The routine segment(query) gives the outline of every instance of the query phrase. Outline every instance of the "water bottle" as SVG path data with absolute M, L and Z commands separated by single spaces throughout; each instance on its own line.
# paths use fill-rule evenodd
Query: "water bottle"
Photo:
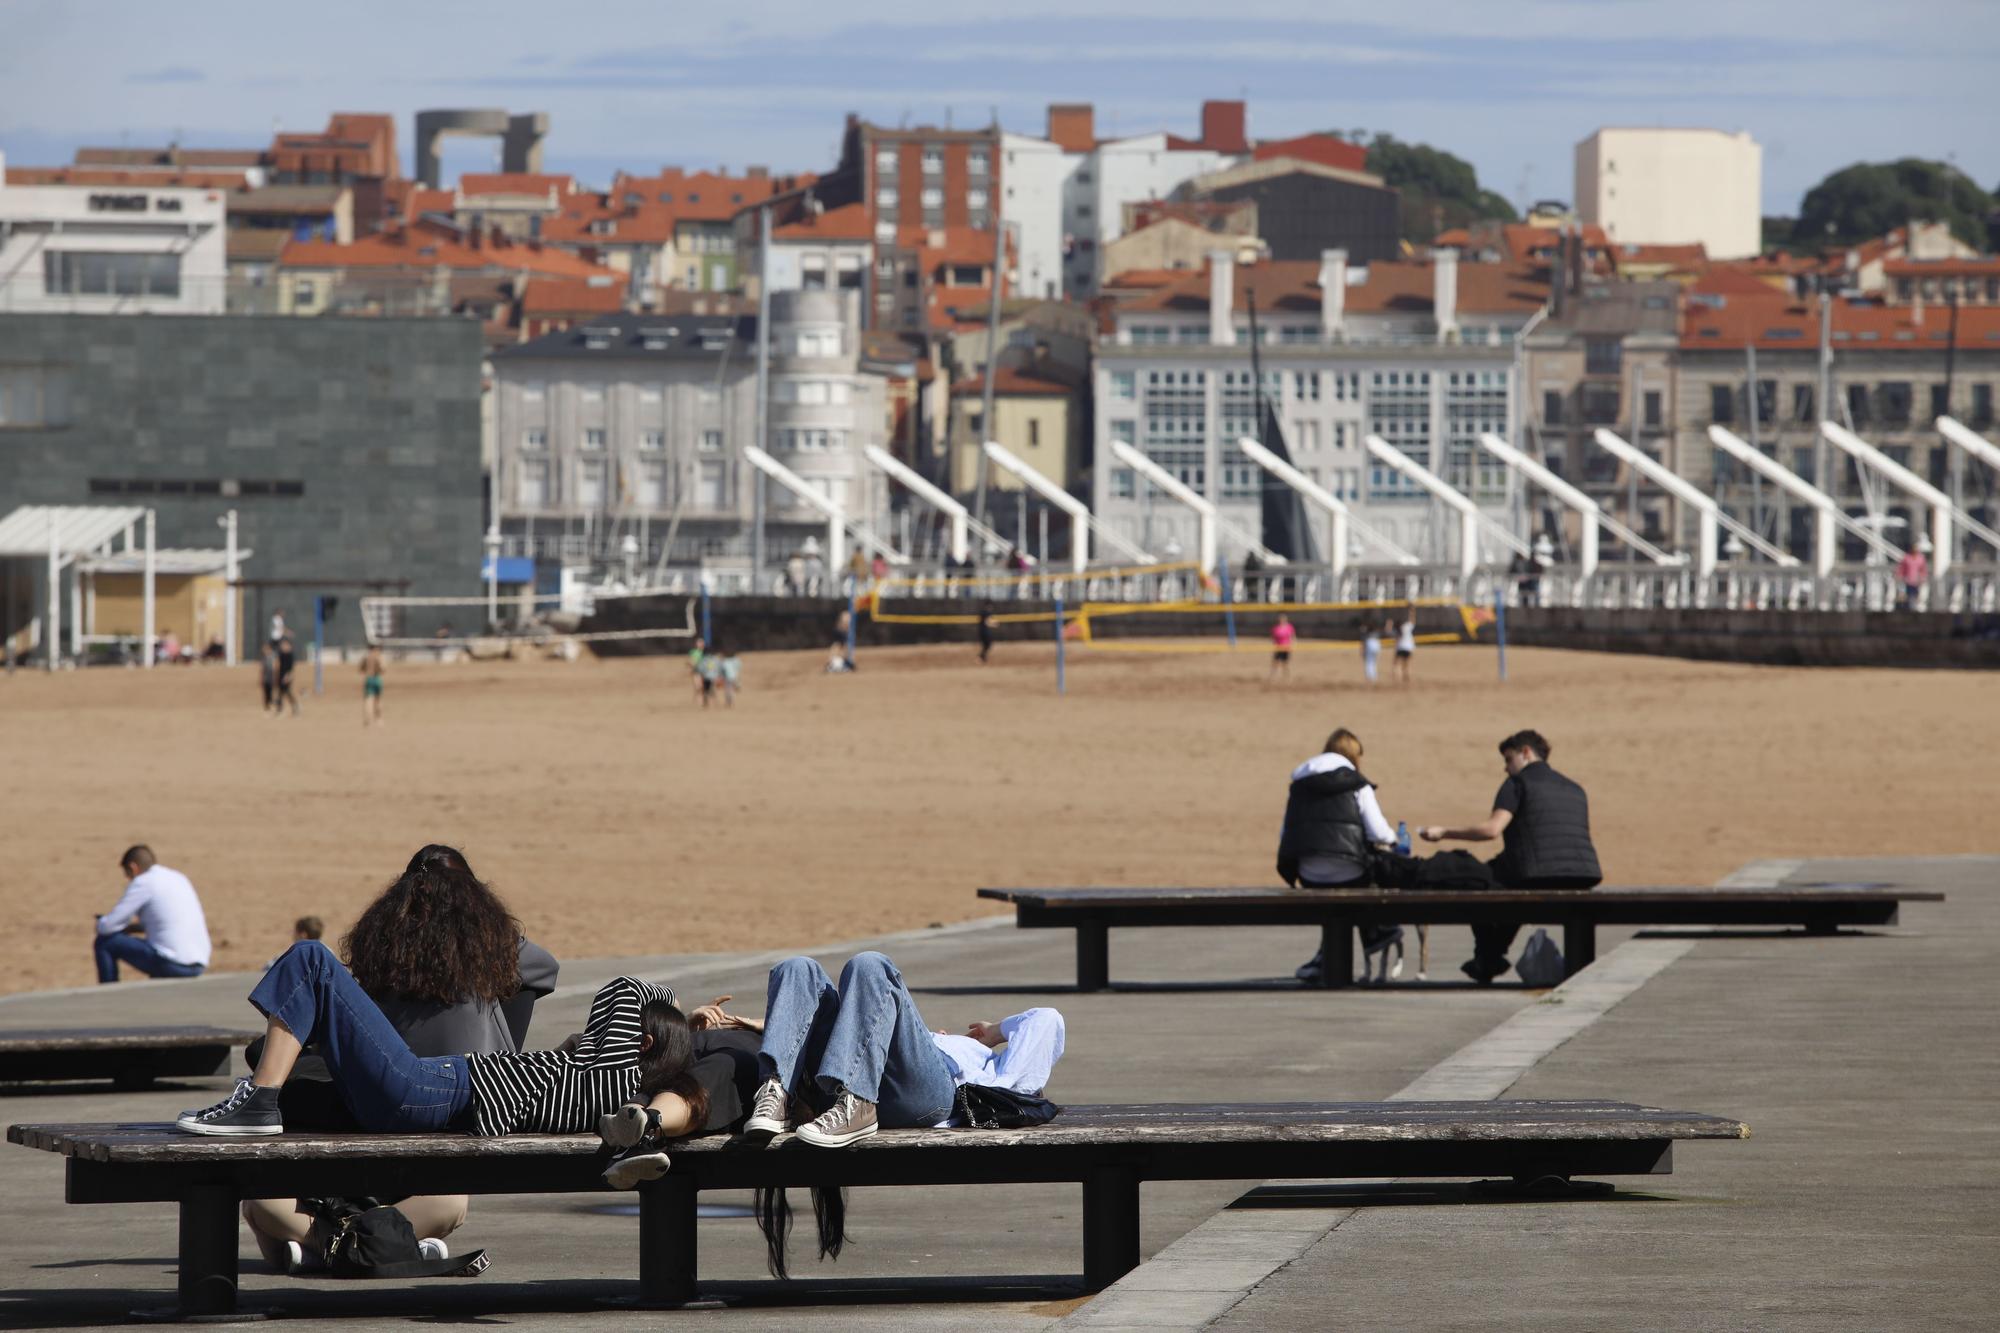
M 1395 850 L 1398 855 L 1406 857 L 1411 854 L 1411 839 L 1406 821 L 1399 821 Z

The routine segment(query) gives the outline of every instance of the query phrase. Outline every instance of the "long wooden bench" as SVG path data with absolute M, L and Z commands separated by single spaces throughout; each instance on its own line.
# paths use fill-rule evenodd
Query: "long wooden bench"
M 232 1049 L 245 1047 L 258 1033 L 201 1026 L 142 1026 L 107 1029 L 0 1029 L 0 1082 L 108 1079 L 121 1088 L 138 1088 L 164 1077 L 209 1076 L 230 1071 Z
M 1379 889 L 1296 890 L 1279 888 L 982 888 L 979 897 L 1014 903 L 1019 928 L 1068 928 L 1076 931 L 1077 989 L 1094 992 L 1109 987 L 1108 929 L 1115 927 L 1316 925 L 1321 929 L 1323 959 L 1320 986 L 1343 987 L 1353 984 L 1355 930 L 1362 925 L 1496 922 L 1561 925 L 1566 973 L 1572 976 L 1595 959 L 1598 925 L 1799 926 L 1812 933 L 1832 933 L 1842 926 L 1896 924 L 1901 902 L 1944 900 L 1942 893 L 1910 891 L 1877 884 L 1814 884 L 1753 888 L 1681 887 L 1602 887 L 1590 890 L 1447 891 Z
M 1140 1261 L 1140 1184 L 1147 1180 L 1509 1177 L 1522 1180 L 1668 1173 L 1676 1140 L 1747 1138 L 1748 1127 L 1732 1119 L 1604 1101 L 1074 1106 L 1049 1125 L 1023 1130 L 895 1130 L 839 1150 L 814 1149 L 785 1135 L 762 1150 L 719 1135 L 674 1147 L 671 1172 L 639 1190 L 639 1300 L 648 1304 L 685 1304 L 697 1293 L 696 1198 L 705 1189 L 1070 1182 L 1082 1184 L 1083 1287 L 1094 1293 L 1129 1271 Z M 179 1312 L 222 1315 L 237 1308 L 238 1202 L 250 1197 L 599 1192 L 603 1152 L 595 1136 L 287 1135 L 258 1140 L 195 1137 L 150 1123 L 14 1125 L 9 1141 L 65 1155 L 68 1203 L 174 1202 L 179 1206 Z

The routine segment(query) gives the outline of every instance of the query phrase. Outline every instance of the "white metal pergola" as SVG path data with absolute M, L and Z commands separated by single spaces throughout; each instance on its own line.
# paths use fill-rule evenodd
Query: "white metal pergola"
M 948 519 L 950 552 L 953 562 L 963 563 L 969 555 L 969 538 L 974 535 L 998 547 L 1004 547 L 1009 543 L 999 532 L 971 517 L 966 507 L 879 446 L 869 445 L 864 448 L 864 456 L 872 465 L 903 485 L 945 515 Z
M 846 563 L 847 535 L 850 528 L 863 547 L 880 553 L 891 565 L 900 566 L 908 563 L 908 558 L 862 523 L 849 519 L 843 506 L 822 494 L 792 470 L 757 446 L 745 446 L 744 453 L 746 460 L 828 519 L 828 543 L 827 568 L 836 572 Z
M 1475 502 L 1451 486 L 1434 472 L 1375 434 L 1364 435 L 1364 445 L 1372 456 L 1406 477 L 1452 509 L 1459 516 L 1459 574 L 1462 579 L 1470 578 L 1480 562 L 1479 529 L 1483 525 L 1512 550 L 1523 555 L 1533 554 L 1530 545 L 1481 511 Z
M 1836 530 L 1845 530 L 1857 536 L 1880 554 L 1893 561 L 1901 558 L 1902 550 L 1886 539 L 1874 527 L 1855 521 L 1826 493 L 1724 428 L 1712 424 L 1707 432 L 1716 446 L 1813 509 L 1815 514 L 1814 573 L 1822 579 L 1830 575 L 1837 557 Z
M 1659 565 L 1677 565 L 1685 562 L 1682 557 L 1664 550 L 1646 540 L 1631 528 L 1604 511 L 1597 501 L 1495 434 L 1481 433 L 1479 443 L 1504 463 L 1543 489 L 1555 500 L 1579 514 L 1582 523 L 1579 568 L 1581 579 L 1588 580 L 1596 573 L 1600 562 L 1600 532 L 1608 530 L 1633 549 Z
M 1116 547 L 1129 557 L 1143 564 L 1157 563 L 1152 555 L 1114 531 L 1098 523 L 1087 506 L 1050 479 L 997 442 L 989 440 L 983 443 L 982 450 L 991 461 L 1022 481 L 1024 485 L 1067 514 L 1072 521 L 1071 558 L 1073 572 L 1081 574 L 1088 569 L 1092 532 L 1106 543 Z
M 1936 419 L 1935 426 L 1946 439 L 2000 473 L 2000 446 L 1989 441 L 1950 416 L 1941 416 Z
M 1422 566 L 1423 561 L 1360 519 L 1344 501 L 1316 483 L 1254 439 L 1245 436 L 1238 439 L 1237 445 L 1250 459 L 1306 499 L 1321 508 L 1329 516 L 1329 562 L 1332 574 L 1337 579 L 1345 574 L 1349 558 L 1349 531 L 1373 544 L 1397 564 L 1410 567 Z
M 1717 501 L 1615 433 L 1600 427 L 1593 432 L 1596 443 L 1695 510 L 1699 521 L 1695 565 L 1697 577 L 1705 579 L 1713 574 L 1717 560 L 1718 530 L 1726 530 L 1782 567 L 1798 567 L 1801 563 L 1788 552 L 1768 541 L 1753 529 L 1723 511 Z
M 1226 531 L 1253 552 L 1268 566 L 1281 566 L 1290 562 L 1244 531 L 1221 519 L 1216 504 L 1201 495 L 1132 445 L 1115 440 L 1109 444 L 1114 457 L 1173 499 L 1191 509 L 1198 518 L 1198 562 L 1202 574 L 1214 573 L 1218 559 L 1218 531 Z
M 54 671 L 62 653 L 62 571 L 93 555 L 110 555 L 113 542 L 122 539 L 124 551 L 139 555 L 143 580 L 143 666 L 152 667 L 155 632 L 157 555 L 155 511 L 146 508 L 119 506 L 20 506 L 0 522 L 0 558 L 47 560 L 46 608 L 42 626 L 47 668 Z M 73 657 L 82 649 L 82 584 L 72 577 L 70 625 Z M 144 527 L 143 547 L 135 542 L 135 530 Z
M 1933 578 L 1941 578 L 1953 565 L 1952 528 L 1954 523 L 2000 551 L 2000 534 L 1956 506 L 1949 496 L 1838 423 L 1822 420 L 1821 431 L 1829 442 L 1876 472 L 1892 485 L 1931 509 L 1932 539 L 1931 569 Z

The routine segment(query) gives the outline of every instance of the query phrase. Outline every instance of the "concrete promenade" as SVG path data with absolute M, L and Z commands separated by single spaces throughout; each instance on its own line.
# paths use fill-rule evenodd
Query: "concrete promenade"
M 1085 997 L 1068 993 L 1069 936 L 988 923 L 880 941 L 903 965 L 933 1026 L 955 1027 L 1041 1001 L 1064 1009 L 1071 1036 L 1053 1093 L 1064 1101 L 1377 1099 L 1481 1065 L 1458 1095 L 1536 1097 L 1610 1097 L 1742 1117 L 1757 1133 L 1749 1143 L 1694 1145 L 1656 1185 L 1602 1201 L 1471 1206 L 1451 1187 L 1283 1199 L 1289 1208 L 1227 1208 L 1252 1182 L 1147 1185 L 1144 1253 L 1202 1243 L 1234 1225 L 1281 1219 L 1298 1244 L 1232 1291 L 1209 1280 L 1210 1304 L 1169 1299 L 1180 1319 L 1124 1321 L 1135 1294 L 1170 1291 L 1193 1270 L 1170 1254 L 1089 1303 L 1014 1277 L 1076 1274 L 1081 1262 L 1074 1186 L 857 1190 L 849 1203 L 853 1244 L 838 1265 L 820 1266 L 795 1242 L 797 1282 L 781 1288 L 763 1275 L 761 1243 L 747 1216 L 715 1216 L 703 1224 L 702 1274 L 744 1300 L 725 1312 L 602 1315 L 622 1328 L 717 1320 L 742 1329 L 794 1325 L 1022 1328 L 1223 1324 L 1239 1328 L 1502 1327 L 1974 1327 L 2000 1298 L 2000 1121 L 1992 1114 L 2000 1066 L 1989 1022 L 2000 987 L 1985 965 L 2000 942 L 1999 860 L 1805 864 L 1797 880 L 1866 879 L 1945 889 L 1952 901 L 1911 908 L 1901 928 L 1832 938 L 1703 936 L 1657 943 L 1627 992 L 1587 1023 L 1516 987 L 1429 986 L 1316 993 L 1287 980 L 1314 942 L 1307 930 L 1114 931 L 1114 973 L 1131 986 Z M 266 1273 L 243 1238 L 245 1305 L 275 1308 L 305 1326 L 471 1319 L 550 1327 L 632 1288 L 637 1224 L 607 1195 L 478 1198 L 453 1248 L 487 1247 L 495 1267 L 477 1280 L 400 1286 L 294 1280 Z M 0 1147 L 0 1327 L 94 1327 L 171 1297 L 175 1222 L 170 1205 L 68 1207 L 54 1155 Z M 0 999 L 0 1027 L 147 1022 L 246 1023 L 246 977 Z M 744 1012 L 760 1012 L 767 954 L 573 962 L 537 1015 L 534 1041 L 550 1043 L 579 1025 L 596 982 L 625 969 L 673 982 L 691 1002 L 733 992 Z M 139 1094 L 68 1089 L 0 1094 L 8 1121 L 159 1119 L 212 1098 L 222 1080 Z M 1454 977 L 1470 941 L 1461 928 L 1434 930 L 1432 978 Z M 1552 1018 L 1571 1021 L 1560 1046 L 1541 1054 L 1519 1034 Z M 1612 963 L 1625 934 L 1606 932 L 1599 967 Z M 1526 1052 L 1524 1068 L 1498 1074 L 1506 1051 Z M 935 1283 L 912 1299 L 883 1287 Z M 812 951 L 836 969 L 842 949 Z

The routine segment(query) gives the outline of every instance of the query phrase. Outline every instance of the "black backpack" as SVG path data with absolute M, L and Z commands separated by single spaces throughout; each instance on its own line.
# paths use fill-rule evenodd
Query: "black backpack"
M 1023 1128 L 1049 1123 L 1063 1108 L 1044 1097 L 993 1086 L 965 1083 L 957 1088 L 955 1099 L 956 1117 L 972 1128 Z
M 370 1197 L 350 1198 L 304 1199 L 305 1208 L 316 1220 L 314 1239 L 326 1237 L 324 1255 L 329 1273 L 342 1278 L 377 1278 L 472 1277 L 490 1267 L 483 1249 L 464 1256 L 439 1259 L 423 1259 L 413 1227 L 401 1211 Z

